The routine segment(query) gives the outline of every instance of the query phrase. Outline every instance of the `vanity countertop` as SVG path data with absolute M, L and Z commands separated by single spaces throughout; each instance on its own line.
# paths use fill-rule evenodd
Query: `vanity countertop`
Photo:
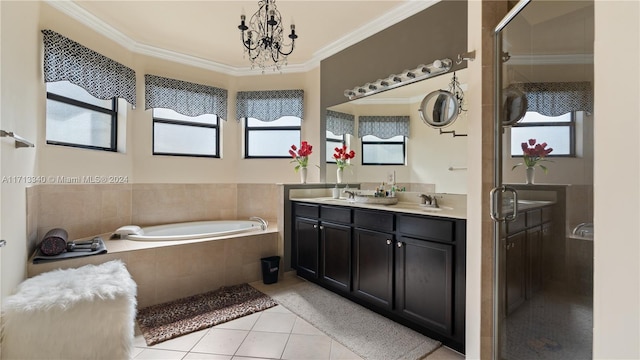
M 437 209 L 426 207 L 416 203 L 402 202 L 392 205 L 385 205 L 361 203 L 349 201 L 345 198 L 335 199 L 331 197 L 317 197 L 313 198 L 292 198 L 289 200 L 294 201 L 320 204 L 322 205 L 343 206 L 356 208 L 380 210 L 401 213 L 424 215 L 461 219 L 466 219 L 466 207 L 449 207 L 444 205 Z
M 521 212 L 552 205 L 556 203 L 554 201 L 540 200 L 518 200 L 518 207 L 516 211 Z M 510 206 L 506 206 L 503 210 L 504 213 L 512 211 L 512 205 Z

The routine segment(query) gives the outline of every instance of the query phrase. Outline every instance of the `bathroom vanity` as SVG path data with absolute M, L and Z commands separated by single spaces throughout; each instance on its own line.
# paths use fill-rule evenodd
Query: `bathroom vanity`
M 353 204 L 345 201 L 323 198 L 319 199 L 297 199 L 292 202 L 292 267 L 297 270 L 298 275 L 360 304 L 391 319 L 414 329 L 464 354 L 466 226 L 465 214 L 453 211 L 427 211 L 417 205 L 399 205 L 390 206 Z
M 505 266 L 503 275 L 505 280 L 501 291 L 505 291 L 505 303 L 503 309 L 505 315 L 509 315 L 525 301 L 530 299 L 543 288 L 543 283 L 545 279 L 545 269 L 550 269 L 551 252 L 554 245 L 554 226 L 555 201 L 534 201 L 526 200 L 519 202 L 517 216 L 514 221 L 503 223 L 503 227 L 501 245 L 505 251 L 501 252 Z

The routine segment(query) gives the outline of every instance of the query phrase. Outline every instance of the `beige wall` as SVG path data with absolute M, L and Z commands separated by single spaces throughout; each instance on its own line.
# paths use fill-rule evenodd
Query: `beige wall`
M 483 141 L 483 117 L 486 112 L 483 100 L 483 69 L 484 57 L 491 56 L 487 52 L 491 51 L 483 36 L 485 32 L 479 31 L 483 24 L 483 4 L 479 1 L 468 1 L 468 50 L 476 50 L 476 60 L 468 63 L 468 94 L 466 98 L 468 111 L 467 165 L 467 224 L 466 303 L 465 347 L 467 358 L 472 359 L 480 359 L 481 351 L 481 337 L 486 335 L 486 321 L 487 313 L 482 311 L 487 308 L 486 294 L 483 297 L 483 261 L 482 257 L 483 229 L 483 221 L 486 217 L 483 206 L 483 183 L 482 179 L 484 166 L 487 156 Z
M 640 359 L 640 256 L 640 243 L 638 233 L 640 214 L 640 118 L 640 28 L 638 22 L 640 15 L 640 3 L 636 1 L 595 1 L 595 51 L 594 56 L 595 78 L 595 101 L 594 118 L 604 120 L 595 123 L 594 226 L 595 230 L 594 259 L 594 359 Z
M 44 110 L 35 99 L 39 98 L 43 90 L 42 84 L 39 80 L 41 71 L 38 18 L 39 4 L 35 2 L 11 2 L 1 1 L 1 47 L 1 108 L 0 129 L 8 131 L 12 131 L 32 142 L 37 140 L 37 119 L 43 118 Z M 25 246 L 26 238 L 26 189 L 29 184 L 23 179 L 1 183 L 1 227 L 0 238 L 7 240 L 7 246 L 0 250 L 2 286 L 0 296 L 6 297 L 19 282 L 23 280 L 26 274 L 27 247 Z M 1 162 L 3 177 L 23 176 L 32 176 L 36 174 L 36 149 L 30 148 L 15 149 L 13 140 L 3 137 L 0 141 L 2 147 Z

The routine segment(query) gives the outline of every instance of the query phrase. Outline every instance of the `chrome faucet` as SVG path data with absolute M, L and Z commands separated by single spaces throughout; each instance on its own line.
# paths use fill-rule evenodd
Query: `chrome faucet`
M 437 199 L 435 195 L 431 196 L 431 195 L 420 194 L 419 197 L 422 198 L 422 203 L 429 206 L 437 208 L 439 207 L 438 204 Z
M 349 199 L 353 199 L 355 197 L 355 193 L 351 191 L 346 190 L 342 191 L 347 194 Z
M 254 221 L 260 222 L 260 226 L 262 230 L 266 230 L 268 226 L 268 222 L 260 217 L 254 216 L 255 217 L 250 217 L 249 220 Z

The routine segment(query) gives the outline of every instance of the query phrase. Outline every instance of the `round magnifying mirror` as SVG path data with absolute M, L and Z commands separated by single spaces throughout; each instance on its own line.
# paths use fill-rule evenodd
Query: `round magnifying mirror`
M 419 111 L 422 120 L 428 125 L 435 128 L 442 128 L 451 124 L 458 117 L 458 102 L 455 96 L 451 92 L 443 90 L 436 90 L 426 95 L 420 104 Z
M 507 126 L 515 124 L 524 117 L 528 108 L 528 101 L 525 93 L 519 89 L 513 87 L 509 87 L 503 90 L 503 104 L 502 113 L 503 125 Z

